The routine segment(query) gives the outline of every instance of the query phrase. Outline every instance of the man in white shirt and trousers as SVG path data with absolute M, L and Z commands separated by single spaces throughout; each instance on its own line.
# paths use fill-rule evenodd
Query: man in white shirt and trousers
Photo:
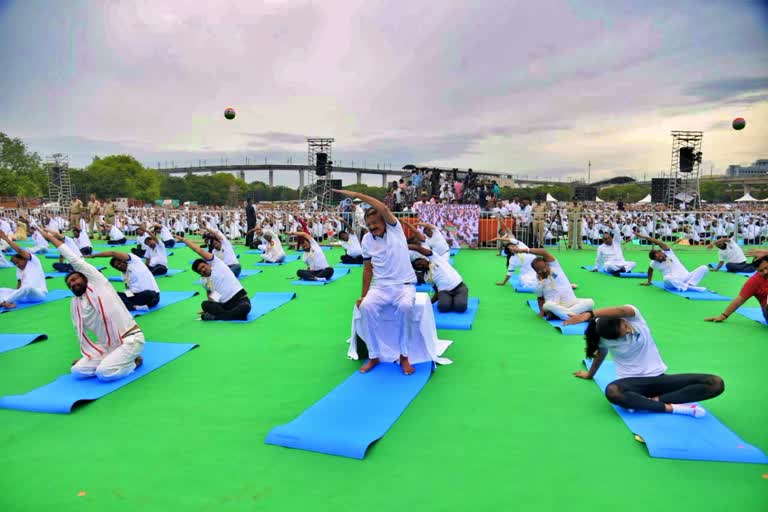
M 689 290 L 701 292 L 706 291 L 706 287 L 697 286 L 708 272 L 707 266 L 703 265 L 698 267 L 692 272 L 688 272 L 668 245 L 657 239 L 647 236 L 636 234 L 639 238 L 644 239 L 651 243 L 659 246 L 661 250 L 653 249 L 649 250 L 649 257 L 651 261 L 648 271 L 648 277 L 647 281 L 639 284 L 646 286 L 650 286 L 652 282 L 652 278 L 654 270 L 660 271 L 663 276 L 663 281 L 665 288 L 684 292 Z
M 756 271 L 756 267 L 746 261 L 746 257 L 743 251 L 736 241 L 730 238 L 726 237 L 714 241 L 707 245 L 707 249 L 712 249 L 715 245 L 719 250 L 719 261 L 716 267 L 713 268 L 712 271 L 719 271 L 724 264 L 728 272 L 735 272 L 752 273 Z
M 140 258 L 133 254 L 113 251 L 106 251 L 87 256 L 89 258 L 110 257 L 110 266 L 121 273 L 125 284 L 125 292 L 118 292 L 118 295 L 129 311 L 147 311 L 158 304 L 160 299 L 160 290 L 152 273 Z
M 395 306 L 399 329 L 400 365 L 404 374 L 409 375 L 414 373 L 415 369 L 408 359 L 410 342 L 412 337 L 416 276 L 411 264 L 406 238 L 401 224 L 384 203 L 368 195 L 346 190 L 333 190 L 338 193 L 367 202 L 372 207 L 366 210 L 364 217 L 368 231 L 363 237 L 362 244 L 364 262 L 362 292 L 357 304 L 365 327 L 369 359 L 360 369 L 360 373 L 366 373 L 379 364 L 380 336 L 377 327 L 377 321 L 386 306 Z
M 72 266 L 74 270 L 66 279 L 66 284 L 75 296 L 70 305 L 72 321 L 77 333 L 82 357 L 74 363 L 71 369 L 72 374 L 79 378 L 88 378 L 95 377 L 102 381 L 113 381 L 124 377 L 135 371 L 143 362 L 140 355 L 144 347 L 144 334 L 105 276 L 94 267 L 85 261 L 80 253 L 74 251 L 48 232 L 42 232 L 47 240 L 55 245 Z M 95 339 L 90 338 L 89 332 L 95 335 Z
M 37 256 L 22 248 L 9 238 L 6 233 L 0 231 L 0 239 L 17 252 L 11 256 L 11 261 L 16 267 L 17 289 L 0 288 L 0 308 L 11 309 L 15 308 L 18 303 L 38 303 L 44 300 L 48 292 L 42 265 Z
M 595 265 L 594 272 L 602 271 L 614 274 L 625 272 L 632 272 L 638 263 L 625 260 L 621 244 L 622 239 L 620 230 L 617 225 L 611 234 L 607 232 L 603 234 L 603 243 L 598 247 Z

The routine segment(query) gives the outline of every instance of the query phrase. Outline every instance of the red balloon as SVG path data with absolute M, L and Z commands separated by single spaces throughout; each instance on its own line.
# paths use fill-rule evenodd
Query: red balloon
M 732 123 L 732 127 L 736 130 L 741 130 L 746 127 L 746 123 L 745 119 L 738 117 L 740 118 L 735 118 Z

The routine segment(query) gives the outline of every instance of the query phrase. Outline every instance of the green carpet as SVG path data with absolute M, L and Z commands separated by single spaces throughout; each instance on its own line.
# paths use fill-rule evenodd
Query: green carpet
M 494 284 L 505 276 L 505 261 L 493 251 L 462 251 L 455 261 L 473 295 L 482 298 L 473 331 L 441 331 L 440 337 L 456 341 L 446 354 L 456 363 L 439 369 L 403 415 L 361 461 L 265 445 L 264 439 L 270 428 L 291 420 L 355 371 L 359 363 L 345 359 L 352 306 L 360 291 L 361 270 L 324 287 L 297 287 L 289 284 L 301 262 L 265 270 L 243 281 L 248 291 L 297 291 L 297 299 L 249 325 L 196 322 L 197 297 L 139 319 L 148 340 L 199 343 L 200 348 L 113 393 L 64 416 L 0 410 L 0 511 L 146 511 L 323 510 L 581 510 L 664 511 L 765 510 L 768 502 L 768 466 L 652 459 L 634 438 L 593 383 L 572 378 L 584 351 L 582 338 L 561 336 L 525 306 L 528 296 Z M 707 324 L 701 319 L 721 312 L 727 303 L 694 302 L 627 280 L 581 270 L 577 266 L 594 262 L 594 251 L 556 253 L 582 297 L 594 297 L 598 307 L 630 303 L 638 306 L 650 323 L 669 372 L 712 372 L 725 378 L 726 392 L 706 407 L 748 442 L 768 451 L 768 394 L 765 384 L 768 338 L 766 328 L 735 314 L 726 324 Z M 47 332 L 49 340 L 0 355 L 0 395 L 24 393 L 65 373 L 78 352 L 66 300 L 0 316 L 0 332 Z M 703 284 L 722 294 L 734 297 L 745 277 L 710 272 Z M 163 290 L 190 290 L 198 276 L 191 271 L 158 281 Z M 715 260 L 717 252 L 689 247 L 678 252 L 689 267 Z M 192 251 L 175 248 L 170 267 L 188 268 Z M 627 257 L 647 267 L 647 251 L 628 246 Z M 14 270 L 0 270 L 0 286 L 15 286 Z M 376 403 L 360 403 L 359 414 L 375 414 Z M 258 256 L 242 255 L 243 268 L 251 268 Z M 63 279 L 48 280 L 51 289 L 64 287 Z M 328 261 L 337 261 L 341 250 L 333 249 Z

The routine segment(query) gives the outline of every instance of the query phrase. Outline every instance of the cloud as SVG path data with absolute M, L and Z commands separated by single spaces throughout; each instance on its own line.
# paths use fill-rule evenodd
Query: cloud
M 727 78 L 705 81 L 693 84 L 687 87 L 683 90 L 683 94 L 696 97 L 701 100 L 714 102 L 724 100 L 730 100 L 736 97 L 768 90 L 768 76 L 761 77 L 749 77 Z M 764 94 L 751 97 L 758 101 L 765 101 L 767 96 Z

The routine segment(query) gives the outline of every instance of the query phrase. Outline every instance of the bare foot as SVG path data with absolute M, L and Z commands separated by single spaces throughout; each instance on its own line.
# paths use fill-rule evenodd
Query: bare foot
M 360 369 L 360 373 L 366 373 L 370 371 L 372 369 L 379 364 L 380 360 L 379 358 L 372 358 L 367 361 Z
M 143 363 L 143 359 L 141 356 L 137 356 L 135 359 L 135 363 L 136 367 L 135 369 L 138 369 Z
M 402 370 L 405 375 L 410 375 L 414 373 L 415 372 L 415 368 L 413 366 L 409 361 L 407 356 L 400 355 L 400 363 Z
M 6 309 L 12 309 L 16 308 L 16 304 L 15 303 L 3 302 L 1 304 L 0 302 L 0 307 L 2 307 Z

